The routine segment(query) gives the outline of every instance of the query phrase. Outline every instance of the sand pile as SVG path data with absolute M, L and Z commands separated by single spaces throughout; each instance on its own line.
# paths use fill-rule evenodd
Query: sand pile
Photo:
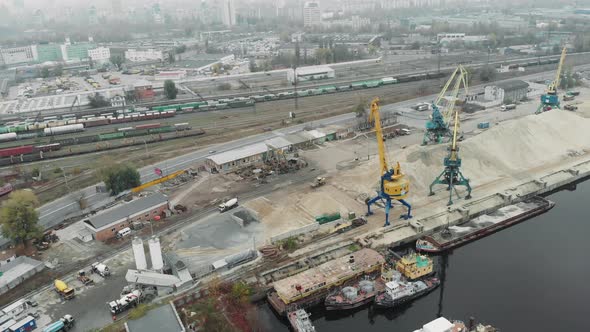
M 578 155 L 590 152 L 590 119 L 583 118 L 571 112 L 557 111 L 536 115 L 532 115 L 503 123 L 461 143 L 460 154 L 463 160 L 462 173 L 471 180 L 474 188 L 504 178 L 512 178 L 518 180 L 526 180 L 531 177 L 528 171 L 541 169 L 545 166 Z M 390 161 L 400 160 L 402 167 L 402 171 L 410 178 L 413 198 L 427 196 L 429 185 L 443 169 L 442 160 L 447 154 L 447 145 L 426 146 L 428 147 L 414 146 L 404 150 L 389 151 Z M 357 193 L 374 193 L 379 181 L 378 160 L 375 156 L 368 163 L 351 170 L 342 172 L 338 182 L 341 189 Z

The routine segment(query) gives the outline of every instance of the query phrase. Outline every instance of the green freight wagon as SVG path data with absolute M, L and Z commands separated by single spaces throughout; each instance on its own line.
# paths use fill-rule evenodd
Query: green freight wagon
M 125 137 L 125 133 L 123 132 L 119 132 L 115 133 L 111 133 L 99 134 L 99 139 L 100 141 L 116 139 L 120 139 Z
M 175 131 L 175 130 L 174 126 L 164 126 L 162 127 L 149 129 L 148 131 L 150 134 L 154 134 L 171 132 Z
M 340 219 L 341 217 L 340 213 L 335 213 L 331 214 L 326 214 L 316 217 L 315 221 L 319 223 L 320 225 L 334 221 Z

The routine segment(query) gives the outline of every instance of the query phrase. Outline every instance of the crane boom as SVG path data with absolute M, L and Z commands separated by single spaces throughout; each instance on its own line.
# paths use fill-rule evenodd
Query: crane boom
M 567 49 L 565 46 L 562 51 L 555 78 L 549 86 L 547 90 L 548 95 L 549 94 L 556 94 L 561 80 L 561 74 L 564 62 L 566 57 Z
M 374 121 L 375 131 L 377 139 L 379 156 L 380 166 L 380 175 L 387 173 L 389 169 L 386 156 L 381 123 L 379 109 L 379 98 L 374 98 L 371 103 L 369 118 L 369 122 Z

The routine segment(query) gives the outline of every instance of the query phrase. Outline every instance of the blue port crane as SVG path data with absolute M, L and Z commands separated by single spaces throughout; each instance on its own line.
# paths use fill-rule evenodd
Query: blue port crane
M 464 177 L 460 169 L 461 167 L 462 161 L 459 155 L 458 135 L 459 121 L 459 109 L 454 109 L 454 124 L 452 136 L 452 141 L 449 147 L 449 154 L 444 159 L 444 171 L 434 180 L 430 186 L 430 196 L 434 195 L 433 187 L 438 184 L 446 185 L 446 188 L 449 192 L 449 200 L 447 205 L 453 205 L 453 191 L 460 198 L 456 190 L 455 186 L 466 186 L 467 194 L 464 199 L 470 199 L 472 190 L 468 179 Z
M 398 201 L 408 208 L 407 213 L 401 217 L 407 219 L 412 217 L 411 212 L 411 205 L 405 199 L 409 192 L 409 181 L 401 171 L 401 167 L 398 161 L 393 169 L 388 166 L 379 110 L 379 98 L 374 98 L 371 103 L 369 118 L 369 122 L 374 122 L 376 136 L 378 145 L 380 168 L 380 186 L 376 197 L 366 200 L 368 210 L 367 215 L 372 215 L 371 206 L 379 201 L 383 203 L 385 207 L 385 222 L 384 226 L 389 226 L 389 215 L 392 208 L 392 200 Z
M 452 74 L 437 97 L 437 99 L 431 103 L 432 112 L 430 119 L 426 124 L 426 131 L 423 138 L 422 145 L 426 145 L 429 143 L 439 144 L 449 140 L 452 134 L 449 125 L 461 86 L 466 87 L 468 74 L 466 69 L 461 65 L 459 65 Z M 452 85 L 453 88 L 450 96 L 446 96 L 447 92 Z M 442 109 L 440 105 L 444 98 L 446 99 L 446 103 Z
M 557 88 L 559 87 L 561 79 L 561 74 L 565 60 L 566 56 L 567 49 L 565 46 L 562 51 L 555 78 L 548 86 L 546 90 L 545 94 L 541 95 L 540 104 L 535 113 L 535 114 L 539 114 L 545 111 L 548 111 L 552 109 L 560 109 L 560 102 L 559 98 L 557 94 Z

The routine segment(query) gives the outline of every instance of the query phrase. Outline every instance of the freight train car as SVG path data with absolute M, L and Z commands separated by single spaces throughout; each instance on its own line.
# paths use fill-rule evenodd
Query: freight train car
M 77 132 L 84 131 L 84 125 L 82 124 L 76 124 L 72 125 L 68 125 L 50 128 L 45 128 L 43 133 L 47 136 L 57 135 L 71 133 Z
M 33 153 L 34 149 L 34 146 L 30 145 L 26 145 L 28 146 L 24 146 L 8 148 L 0 149 L 0 157 L 7 157 L 18 156 Z

